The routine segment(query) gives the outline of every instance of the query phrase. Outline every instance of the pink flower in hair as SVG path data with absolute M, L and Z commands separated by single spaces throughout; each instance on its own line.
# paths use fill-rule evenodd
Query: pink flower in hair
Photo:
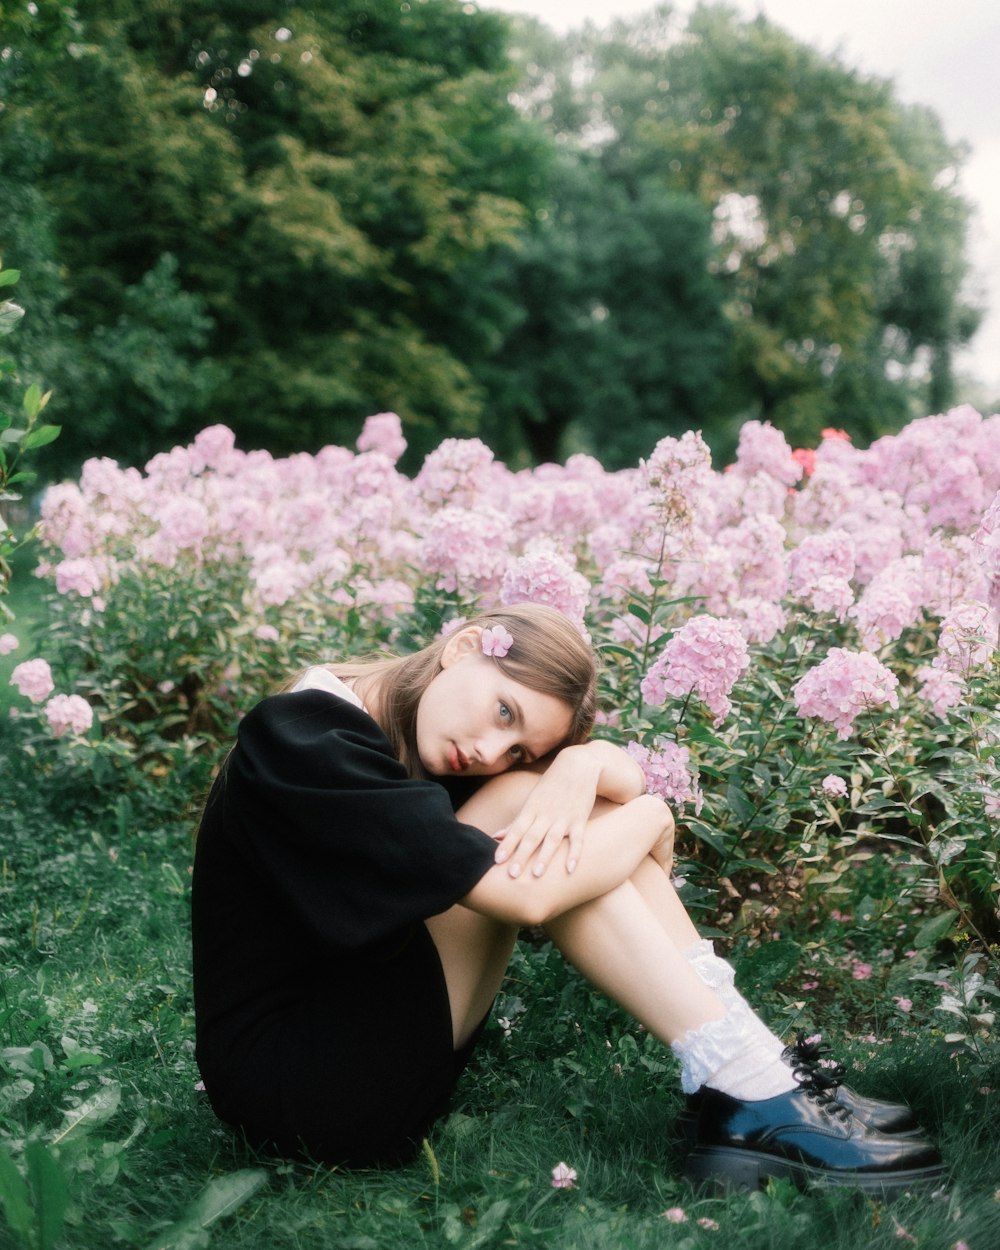
M 502 659 L 507 655 L 514 642 L 513 636 L 501 625 L 496 625 L 483 630 L 481 638 L 481 644 L 484 655 Z

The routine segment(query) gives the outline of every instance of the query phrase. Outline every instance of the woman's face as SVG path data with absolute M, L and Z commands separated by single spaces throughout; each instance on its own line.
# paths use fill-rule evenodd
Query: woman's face
M 417 752 L 424 767 L 430 775 L 489 776 L 544 756 L 566 739 L 571 725 L 571 709 L 561 698 L 534 690 L 504 675 L 494 660 L 482 654 L 479 627 L 470 627 L 452 636 L 442 656 L 442 671 L 429 683 L 418 705 L 416 721 Z

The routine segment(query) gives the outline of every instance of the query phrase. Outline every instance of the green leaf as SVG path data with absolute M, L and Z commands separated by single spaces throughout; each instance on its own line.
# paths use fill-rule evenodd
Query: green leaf
M 3 1209 L 7 1223 L 16 1236 L 27 1246 L 31 1232 L 32 1216 L 28 1187 L 5 1147 L 0 1144 L 0 1205 Z
M 61 1131 L 57 1133 L 53 1139 L 53 1144 L 58 1144 L 69 1138 L 83 1136 L 109 1119 L 117 1111 L 121 1097 L 121 1090 L 119 1084 L 111 1084 L 101 1088 L 93 1095 L 78 1106 L 65 1113 L 65 1122 Z
M 60 1235 L 70 1198 L 65 1177 L 58 1161 L 47 1147 L 39 1141 L 33 1141 L 26 1147 L 25 1154 L 29 1183 L 34 1200 L 37 1233 L 36 1242 L 37 1250 L 50 1250 Z
M 0 287 L 10 286 L 16 283 L 19 279 L 21 275 L 21 271 L 14 269 L 9 270 L 0 270 Z
M 26 451 L 46 445 L 54 441 L 61 432 L 61 427 L 50 424 L 44 424 L 29 431 L 22 440 L 21 444 L 22 450 Z
M 25 413 L 30 419 L 36 416 L 42 406 L 42 394 L 40 386 L 36 383 L 32 383 L 26 390 L 22 400 L 22 408 Z
M 0 445 L 9 445 L 19 443 L 28 431 L 24 428 L 18 427 L 11 427 L 0 433 Z
M 688 829 L 700 840 L 722 857 L 727 853 L 724 839 L 719 833 L 703 823 L 696 820 L 686 821 Z
M 245 1169 L 212 1180 L 192 1203 L 180 1220 L 150 1243 L 147 1250 L 193 1250 L 208 1243 L 208 1228 L 218 1220 L 232 1213 L 255 1193 L 266 1180 L 268 1174 L 262 1169 Z
M 0 335 L 8 334 L 13 331 L 24 314 L 24 309 L 11 301 L 4 301 L 0 306 Z
M 731 781 L 727 787 L 726 794 L 726 803 L 741 822 L 746 822 L 752 819 L 755 814 L 755 807 L 740 787 L 735 781 Z
M 936 945 L 939 941 L 950 933 L 957 918 L 957 914 L 953 909 L 932 917 L 924 922 L 917 931 L 914 940 L 914 945 L 917 949 L 921 949 Z
M 650 615 L 647 609 L 633 601 L 628 603 L 626 610 L 630 614 L 634 616 L 647 626 L 650 621 Z

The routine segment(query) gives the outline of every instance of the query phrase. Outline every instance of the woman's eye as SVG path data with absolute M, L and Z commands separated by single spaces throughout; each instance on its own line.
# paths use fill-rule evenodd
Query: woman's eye
M 501 701 L 499 705 L 501 719 L 507 721 L 512 720 L 512 713 L 508 705 Z
M 516 762 L 522 762 L 525 758 L 525 753 L 523 747 L 519 746 L 515 746 L 510 749 L 509 754 L 512 759 Z

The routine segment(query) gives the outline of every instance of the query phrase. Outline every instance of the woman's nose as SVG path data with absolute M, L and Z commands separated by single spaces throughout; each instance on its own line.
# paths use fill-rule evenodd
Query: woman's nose
M 497 731 L 481 739 L 477 746 L 477 751 L 482 764 L 486 767 L 493 767 L 498 763 L 505 759 L 511 745 L 511 735 L 506 732 Z

